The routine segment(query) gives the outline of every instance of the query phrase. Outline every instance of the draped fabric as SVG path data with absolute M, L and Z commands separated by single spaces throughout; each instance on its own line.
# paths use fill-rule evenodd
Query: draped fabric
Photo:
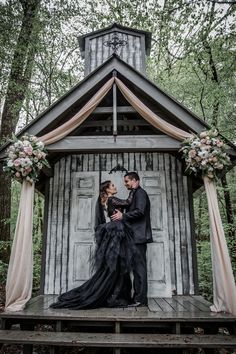
M 6 291 L 6 311 L 17 311 L 23 309 L 26 303 L 31 296 L 33 263 L 32 258 L 32 229 L 34 185 L 24 181 L 22 187 L 17 223 L 12 249 L 8 271 Z M 211 230 L 212 259 L 214 289 L 214 303 L 211 309 L 213 311 L 225 311 L 230 312 L 236 315 L 236 289 L 221 219 L 217 200 L 216 187 L 214 182 L 203 177 L 206 190 L 207 196 Z M 142 117 L 152 125 L 166 134 L 180 141 L 184 139 L 192 136 L 190 133 L 176 127 L 165 121 L 154 113 L 145 105 L 117 78 L 111 78 L 88 102 L 78 113 L 65 123 L 51 132 L 39 138 L 46 146 L 62 139 L 75 129 L 89 116 L 113 85 L 114 80 L 124 96 Z
M 33 211 L 34 191 L 34 184 L 30 185 L 25 179 L 22 184 L 18 215 L 15 232 L 15 236 L 13 242 L 8 270 L 6 289 L 6 310 L 11 311 L 18 311 L 24 308 L 25 303 L 31 298 L 33 274 L 33 263 L 32 240 Z
M 140 100 L 123 84 L 121 80 L 119 80 L 116 76 L 115 81 L 118 87 L 124 96 L 137 112 L 147 121 L 153 126 L 169 136 L 181 141 L 187 138 L 192 136 L 193 135 L 183 130 L 176 127 L 159 117 L 153 112 Z
M 219 210 L 218 202 L 215 183 L 207 177 L 203 177 L 207 197 L 209 214 L 211 229 L 211 248 L 213 272 L 213 306 L 211 306 L 211 310 L 215 312 L 225 311 L 236 315 L 236 290 L 233 272 L 227 246 Z
M 49 145 L 58 141 L 62 139 L 69 134 L 85 121 L 85 120 L 93 111 L 100 102 L 105 96 L 108 92 L 112 86 L 115 78 L 111 78 L 103 85 L 101 89 L 99 89 L 97 93 L 84 105 L 84 107 L 68 121 L 62 125 L 58 127 L 52 131 L 38 138 L 40 141 L 44 142 L 45 145 Z

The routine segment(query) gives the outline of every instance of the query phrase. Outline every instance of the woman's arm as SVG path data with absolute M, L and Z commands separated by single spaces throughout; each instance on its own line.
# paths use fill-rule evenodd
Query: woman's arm
M 124 208 L 129 206 L 132 202 L 135 191 L 136 190 L 131 190 L 127 199 L 123 200 L 125 199 L 120 199 L 116 197 L 111 197 L 111 203 L 113 207 L 122 208 L 122 207 Z

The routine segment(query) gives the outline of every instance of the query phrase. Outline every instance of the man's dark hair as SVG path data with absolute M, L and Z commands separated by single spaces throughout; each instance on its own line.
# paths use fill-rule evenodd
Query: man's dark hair
M 135 172 L 129 172 L 125 174 L 124 177 L 127 177 L 131 180 L 135 179 L 135 180 L 139 181 L 140 179 L 139 175 Z

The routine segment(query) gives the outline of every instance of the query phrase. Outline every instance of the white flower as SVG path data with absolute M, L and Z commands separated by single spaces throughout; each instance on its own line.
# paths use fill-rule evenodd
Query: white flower
M 9 148 L 9 151 L 14 152 L 15 152 L 15 148 L 12 144 Z
M 13 161 L 11 160 L 10 159 L 7 163 L 8 168 L 9 167 L 13 167 L 14 165 Z
M 27 140 L 23 140 L 23 145 L 26 146 L 31 146 L 30 142 Z
M 194 140 L 191 144 L 191 148 L 195 148 L 200 146 L 201 144 L 202 143 L 198 140 Z
M 44 143 L 40 141 L 39 140 L 36 144 L 38 148 L 43 149 L 44 147 Z
M 8 157 L 13 160 L 18 157 L 17 156 L 17 155 L 12 152 L 9 152 Z
M 14 145 L 15 148 L 20 148 L 24 145 L 23 144 L 19 139 Z
M 198 152 L 198 156 L 203 157 L 201 158 L 205 158 L 209 155 L 207 150 L 202 150 Z
M 35 136 L 31 136 L 33 137 L 31 138 L 33 142 L 37 142 L 38 140 L 39 139 Z
M 207 132 L 203 131 L 205 132 L 201 132 L 200 134 L 200 138 L 205 138 L 207 136 Z

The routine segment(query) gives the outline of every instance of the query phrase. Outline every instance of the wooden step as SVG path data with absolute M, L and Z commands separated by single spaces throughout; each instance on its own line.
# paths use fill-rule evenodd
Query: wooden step
M 236 336 L 218 335 L 186 335 L 164 334 L 118 334 L 96 333 L 60 332 L 25 331 L 11 330 L 0 330 L 0 343 L 15 344 L 29 344 L 36 345 L 59 346 L 95 347 L 126 348 L 190 348 L 236 348 Z

